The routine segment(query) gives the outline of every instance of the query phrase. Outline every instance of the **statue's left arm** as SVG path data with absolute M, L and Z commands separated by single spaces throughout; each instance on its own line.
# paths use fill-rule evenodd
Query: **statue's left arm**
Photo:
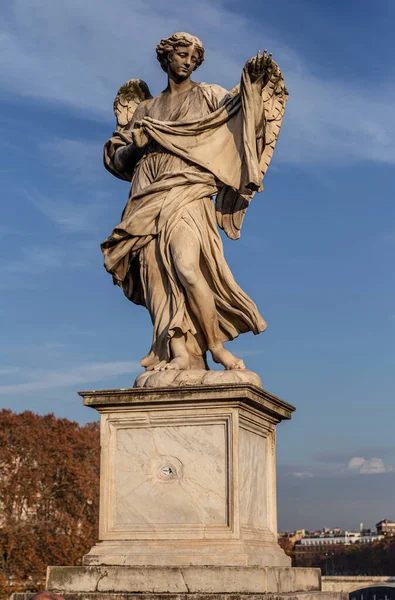
M 254 101 L 255 130 L 257 139 L 261 140 L 264 136 L 265 120 L 265 111 L 262 96 L 262 91 L 269 79 L 269 71 L 272 63 L 271 59 L 271 55 L 267 56 L 266 50 L 261 57 L 259 50 L 257 56 L 250 59 L 247 62 L 245 66 L 245 70 L 248 74 Z
M 243 100 L 242 105 L 242 111 L 244 116 L 243 135 L 245 140 L 251 140 L 247 145 L 247 149 L 250 156 L 256 158 L 247 162 L 252 165 L 257 165 L 251 171 L 250 181 L 255 181 L 255 185 L 250 187 L 251 193 L 241 193 L 224 185 L 216 198 L 216 209 L 217 223 L 231 239 L 239 238 L 242 224 L 246 211 L 255 192 L 263 190 L 262 182 L 271 161 L 280 130 L 288 96 L 288 92 L 285 86 L 283 76 L 277 64 L 273 61 L 272 56 L 265 51 L 263 55 L 259 53 L 248 61 L 243 69 L 241 82 L 229 92 L 235 97 L 240 92 Z M 260 186 L 256 186 L 259 178 Z

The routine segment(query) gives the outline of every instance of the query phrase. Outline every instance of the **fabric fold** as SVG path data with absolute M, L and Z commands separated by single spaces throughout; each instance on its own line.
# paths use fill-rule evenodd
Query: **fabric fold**
M 105 267 L 130 300 L 147 308 L 153 324 L 153 338 L 151 348 L 142 364 L 148 369 L 153 369 L 170 360 L 170 341 L 176 330 L 185 333 L 188 351 L 191 355 L 204 356 L 207 349 L 206 342 L 186 297 L 185 291 L 177 276 L 170 249 L 172 235 L 182 220 L 199 241 L 202 271 L 213 293 L 222 340 L 228 341 L 247 331 L 258 333 L 265 329 L 266 325 L 255 304 L 236 283 L 224 257 L 222 242 L 218 231 L 213 198 L 224 184 L 249 194 L 261 186 L 258 154 L 256 148 L 256 115 L 263 114 L 260 102 L 251 86 L 247 73 L 243 72 L 240 93 L 232 97 L 222 87 L 198 84 L 190 90 L 182 104 L 170 115 L 164 115 L 160 95 L 152 101 L 142 120 L 142 125 L 151 138 L 145 154 L 133 168 L 129 198 L 120 223 L 102 245 Z M 104 160 L 107 169 L 119 178 L 128 179 L 128 173 L 119 173 L 114 164 L 115 153 L 130 142 L 129 134 L 117 132 L 105 145 Z

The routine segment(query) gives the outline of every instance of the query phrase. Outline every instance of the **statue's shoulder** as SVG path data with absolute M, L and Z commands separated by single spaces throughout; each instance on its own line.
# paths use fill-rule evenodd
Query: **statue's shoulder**
M 202 82 L 199 86 L 207 100 L 209 104 L 212 108 L 212 110 L 216 110 L 221 104 L 224 99 L 230 92 L 218 84 L 209 84 Z
M 141 102 L 136 109 L 136 115 L 138 111 L 140 116 L 143 116 L 147 114 L 152 104 L 158 97 L 158 96 L 150 98 L 149 98 Z
M 199 86 L 200 87 L 213 95 L 218 96 L 222 96 L 228 93 L 228 90 L 227 90 L 218 84 L 211 84 L 203 82 L 202 82 L 198 84 Z

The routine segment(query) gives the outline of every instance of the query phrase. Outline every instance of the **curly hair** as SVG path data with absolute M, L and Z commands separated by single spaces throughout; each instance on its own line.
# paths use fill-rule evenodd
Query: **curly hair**
M 182 46 L 187 47 L 191 45 L 194 45 L 198 55 L 198 61 L 194 69 L 195 70 L 204 62 L 204 47 L 201 41 L 197 37 L 185 32 L 176 32 L 170 36 L 161 40 L 161 41 L 156 48 L 157 58 L 160 63 L 162 69 L 167 73 L 168 61 L 168 56 L 178 46 Z

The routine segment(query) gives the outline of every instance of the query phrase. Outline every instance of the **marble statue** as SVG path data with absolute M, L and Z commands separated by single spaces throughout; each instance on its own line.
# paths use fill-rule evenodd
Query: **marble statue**
M 114 103 L 117 129 L 104 148 L 104 162 L 107 169 L 118 178 L 131 182 L 129 197 L 120 222 L 102 245 L 105 267 L 130 301 L 148 308 L 153 324 L 153 338 L 151 349 L 141 363 L 147 371 L 168 370 L 207 369 L 206 352 L 210 351 L 214 361 L 229 369 L 244 369 L 244 362 L 224 347 L 224 343 L 249 330 L 256 334 L 265 330 L 266 324 L 254 303 L 236 282 L 225 260 L 218 225 L 232 239 L 238 239 L 245 212 L 254 194 L 263 189 L 262 181 L 270 162 L 279 133 L 288 95 L 280 69 L 266 50 L 247 61 L 242 72 L 240 84 L 229 91 L 216 84 L 195 83 L 190 76 L 204 61 L 204 47 L 198 37 L 180 31 L 161 41 L 156 49 L 158 61 L 168 77 L 167 88 L 153 99 L 146 83 L 137 79 L 126 82 L 120 89 Z

